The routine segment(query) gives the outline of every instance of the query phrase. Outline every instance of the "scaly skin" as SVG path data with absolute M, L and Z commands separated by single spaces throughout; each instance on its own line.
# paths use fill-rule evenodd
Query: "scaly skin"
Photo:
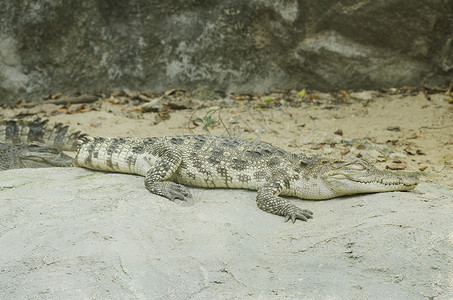
M 77 140 L 86 135 L 79 132 L 72 132 L 68 130 L 68 127 L 60 123 L 51 125 L 48 124 L 48 120 L 43 120 L 39 118 L 33 120 L 21 119 L 16 119 L 0 120 L 0 142 L 3 142 L 11 144 L 27 144 L 35 142 L 57 149 L 64 151 L 77 151 Z
M 68 130 L 68 126 L 63 126 L 60 122 L 59 124 L 49 125 L 47 120 L 43 120 L 37 118 L 32 120 L 26 119 L 4 119 L 0 120 L 0 170 L 20 168 L 64 167 L 72 166 L 74 159 L 60 151 L 73 151 L 77 150 L 77 143 L 78 139 L 86 135 L 79 132 L 73 132 Z
M 303 199 L 319 200 L 354 194 L 411 190 L 419 183 L 415 175 L 379 170 L 362 159 L 352 158 L 337 160 L 314 156 L 310 157 L 300 154 L 293 154 L 271 145 L 237 138 L 202 135 L 178 136 L 143 138 L 123 138 L 85 137 L 81 139 L 75 162 L 75 165 L 95 170 L 136 174 L 145 176 L 145 186 L 151 192 L 172 200 L 179 199 L 184 201 L 191 197 L 190 191 L 183 185 L 220 188 L 241 188 L 257 190 L 257 205 L 264 211 L 286 217 L 286 221 L 299 219 L 305 221 L 312 217 L 312 212 L 298 208 L 279 195 L 293 196 Z
M 22 144 L 15 145 L 2 143 L 0 141 L 0 170 L 23 168 L 32 168 L 55 167 L 68 167 L 73 166 L 74 159 L 59 150 L 37 143 L 32 143 L 28 145 Z

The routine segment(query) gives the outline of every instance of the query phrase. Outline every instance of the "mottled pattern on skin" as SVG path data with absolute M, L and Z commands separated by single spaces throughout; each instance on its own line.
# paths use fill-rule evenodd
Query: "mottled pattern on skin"
M 78 132 L 69 132 L 68 127 L 61 124 L 49 125 L 47 120 L 38 119 L 32 120 L 0 120 L 0 140 L 14 145 L 0 144 L 0 169 L 27 167 L 68 166 L 72 165 L 73 159 L 63 154 L 60 150 L 76 150 L 76 141 L 80 139 L 78 151 L 75 161 L 76 165 L 96 170 L 129 173 L 145 176 L 145 186 L 151 192 L 170 199 L 188 200 L 192 195 L 185 185 L 204 187 L 241 188 L 257 190 L 257 204 L 262 210 L 286 217 L 294 222 L 297 219 L 306 220 L 312 217 L 311 211 L 300 209 L 279 196 L 282 195 L 293 196 L 303 199 L 326 199 L 349 194 L 411 190 L 417 185 L 418 179 L 410 174 L 379 170 L 365 161 L 357 158 L 347 158 L 340 160 L 290 153 L 271 145 L 237 138 L 202 135 L 175 136 L 142 138 L 121 137 L 117 138 L 100 137 L 92 138 Z
M 172 200 L 179 199 L 184 201 L 191 197 L 190 191 L 183 185 L 220 188 L 243 188 L 257 190 L 257 206 L 267 212 L 283 216 L 288 220 L 308 220 L 313 214 L 290 203 L 279 195 L 294 196 L 303 199 L 326 199 L 349 194 L 411 190 L 417 185 L 418 179 L 412 175 L 379 170 L 365 161 L 357 158 L 338 160 L 300 154 L 294 154 L 268 144 L 231 137 L 224 137 L 205 135 L 187 135 L 147 138 L 122 138 L 82 137 L 74 164 L 82 167 L 97 170 L 138 174 L 145 177 L 145 186 L 151 192 Z
M 77 142 L 81 137 L 86 136 L 78 131 L 74 132 L 69 131 L 68 127 L 60 123 L 49 125 L 48 120 L 44 120 L 37 118 L 32 120 L 22 119 L 18 119 L 0 120 L 0 142 L 3 142 L 13 144 L 22 144 L 20 143 L 29 144 L 35 142 L 64 151 L 75 151 L 77 148 Z
M 0 120 L 0 170 L 20 168 L 64 167 L 72 166 L 74 159 L 60 151 L 76 151 L 78 139 L 86 135 L 77 132 L 73 132 L 69 130 L 67 126 L 62 125 L 61 123 L 50 125 L 47 120 L 37 119 L 4 119 Z
M 34 142 L 30 144 L 20 144 L 16 145 L 3 143 L 0 142 L 0 170 L 16 169 L 21 168 L 32 168 L 55 167 L 68 167 L 73 166 L 74 159 L 57 149 Z

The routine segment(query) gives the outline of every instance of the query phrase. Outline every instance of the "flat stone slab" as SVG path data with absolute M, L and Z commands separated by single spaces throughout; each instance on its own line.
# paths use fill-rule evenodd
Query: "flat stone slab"
M 263 212 L 256 207 L 254 191 L 191 188 L 195 200 L 189 206 L 173 202 L 147 192 L 141 176 L 96 172 L 79 168 L 14 169 L 0 173 L 0 299 L 92 299 L 156 299 L 259 298 L 264 299 L 291 298 L 372 299 L 380 298 L 421 299 L 432 297 L 453 298 L 453 190 L 430 183 L 422 183 L 415 191 L 372 194 L 338 198 L 326 201 L 312 201 L 290 200 L 297 205 L 314 211 L 314 219 L 307 222 L 285 223 L 283 218 Z

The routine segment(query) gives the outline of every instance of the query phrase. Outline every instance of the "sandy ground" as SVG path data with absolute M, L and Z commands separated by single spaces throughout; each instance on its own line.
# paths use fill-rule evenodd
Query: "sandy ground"
M 217 100 L 202 100 L 185 97 L 183 93 L 138 98 L 130 93 L 118 93 L 101 101 L 86 105 L 76 104 L 66 107 L 50 104 L 2 110 L 3 117 L 35 114 L 93 135 L 124 136 L 155 136 L 175 134 L 208 133 L 192 122 L 214 108 L 208 134 L 233 135 L 271 143 L 290 151 L 333 156 L 354 155 L 363 157 L 380 167 L 417 172 L 422 181 L 414 191 L 363 195 L 323 201 L 290 201 L 315 212 L 314 219 L 307 222 L 285 223 L 281 217 L 264 213 L 255 206 L 253 191 L 193 189 L 195 200 L 192 206 L 179 205 L 149 193 L 143 186 L 143 178 L 131 175 L 102 173 L 76 168 L 27 169 L 2 171 L 0 183 L 0 298 L 11 299 L 85 298 L 146 299 L 262 298 L 354 299 L 373 298 L 449 299 L 453 297 L 453 115 L 451 95 L 433 94 L 429 101 L 423 93 L 400 94 L 365 92 L 333 94 L 312 93 L 299 100 L 295 93 L 223 97 Z M 144 112 L 150 102 L 158 112 Z

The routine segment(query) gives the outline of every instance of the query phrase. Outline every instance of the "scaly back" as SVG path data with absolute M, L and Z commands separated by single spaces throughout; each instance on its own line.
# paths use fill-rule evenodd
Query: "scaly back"
M 22 143 L 29 144 L 33 142 L 38 142 L 57 149 L 65 151 L 77 151 L 77 140 L 85 136 L 85 134 L 81 134 L 80 131 L 74 132 L 69 130 L 67 125 L 59 123 L 53 125 L 49 125 L 47 120 L 42 120 L 40 117 L 32 120 L 26 119 L 6 119 L 0 120 L 0 142 L 15 144 L 20 144 Z

